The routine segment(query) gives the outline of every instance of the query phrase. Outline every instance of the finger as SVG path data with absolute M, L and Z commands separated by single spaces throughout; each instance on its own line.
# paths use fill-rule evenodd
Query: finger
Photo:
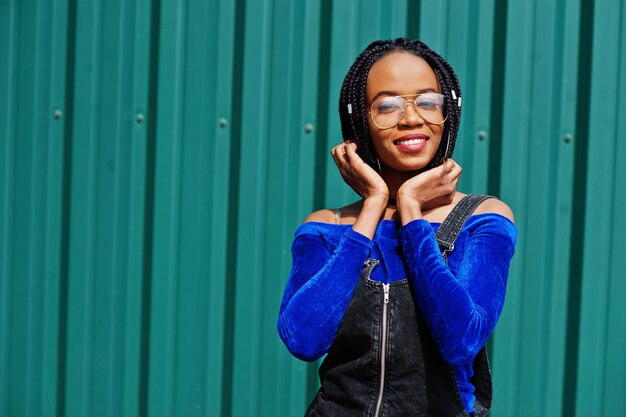
M 451 171 L 450 170 L 450 175 L 456 178 L 460 176 L 462 172 L 462 169 L 460 165 L 456 163 L 454 163 L 454 164 Z
M 346 142 L 345 142 L 340 145 L 338 150 L 339 154 L 339 156 L 345 163 L 349 165 L 350 163 L 350 157 L 347 153 L 346 144 Z
M 345 153 L 344 146 L 344 145 L 345 142 L 336 146 L 332 149 L 331 154 L 332 155 L 339 160 L 344 160 L 344 158 L 343 154 Z
M 344 148 L 347 156 L 350 161 L 361 159 L 357 153 L 356 152 L 357 147 L 355 143 L 346 143 Z
M 363 162 L 359 155 L 356 152 L 354 147 L 348 144 L 344 147 L 346 154 L 346 159 L 348 163 L 347 169 L 354 173 L 356 173 L 360 167 Z
M 356 152 L 358 148 L 358 146 L 356 142 L 350 141 L 346 141 L 345 143 L 347 148 L 351 148 L 352 149 Z
M 435 169 L 438 170 L 437 174 L 441 180 L 443 180 L 448 176 L 450 171 L 450 167 L 449 160 L 445 161 L 439 166 L 432 170 L 434 171 Z
M 339 169 L 342 174 L 344 173 L 345 169 L 345 164 L 343 160 L 344 159 L 340 157 L 341 152 L 343 152 L 339 149 L 339 145 L 331 151 L 331 155 L 335 163 Z
M 454 169 L 456 165 L 456 163 L 451 159 L 449 159 L 444 162 L 445 170 L 448 173 L 452 172 Z
M 456 166 L 448 160 L 444 164 L 442 168 L 442 173 L 441 175 L 445 182 L 453 178 L 457 175 L 456 168 Z

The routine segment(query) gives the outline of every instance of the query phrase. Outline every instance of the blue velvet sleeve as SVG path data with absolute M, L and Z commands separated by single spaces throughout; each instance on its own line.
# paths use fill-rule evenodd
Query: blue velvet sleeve
M 482 215 L 473 226 L 461 261 L 454 276 L 441 255 L 433 229 L 427 221 L 420 219 L 413 221 L 400 228 L 399 235 L 409 270 L 413 293 L 417 303 L 428 324 L 445 361 L 454 366 L 466 363 L 478 353 L 493 330 L 503 308 L 510 261 L 513 255 L 518 233 L 512 222 L 500 215 Z
M 336 248 L 330 253 L 322 237 L 315 232 L 315 226 L 305 222 L 296 232 L 292 247 L 293 264 L 291 272 L 286 285 L 279 313 L 277 325 L 279 335 L 291 353 L 298 358 L 307 361 L 318 360 L 330 347 L 338 330 L 340 323 L 352 297 L 360 276 L 363 265 L 369 254 L 373 244 L 369 238 L 355 231 L 350 226 L 342 236 Z

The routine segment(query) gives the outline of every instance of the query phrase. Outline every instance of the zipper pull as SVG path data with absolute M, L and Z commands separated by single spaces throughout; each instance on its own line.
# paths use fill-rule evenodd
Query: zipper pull
M 389 284 L 383 284 L 384 296 L 384 302 L 386 305 L 389 301 Z

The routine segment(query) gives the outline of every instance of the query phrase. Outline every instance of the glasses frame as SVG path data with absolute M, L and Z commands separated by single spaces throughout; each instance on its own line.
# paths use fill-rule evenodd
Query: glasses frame
M 426 92 L 428 93 L 414 94 L 405 95 L 389 96 L 381 97 L 375 100 L 370 107 L 369 114 L 373 123 L 380 129 L 384 130 L 392 128 L 396 126 L 401 121 L 404 116 L 407 106 L 411 101 L 414 109 L 421 118 L 429 123 L 439 125 L 444 124 L 448 116 L 446 111 L 442 122 L 432 122 L 423 116 L 420 112 L 416 103 L 417 98 L 424 95 L 439 95 L 442 99 L 442 106 L 445 106 L 445 95 L 437 92 Z M 372 114 L 373 110 L 374 104 L 389 97 L 401 98 L 406 102 L 402 108 L 400 116 L 398 120 L 394 125 L 387 127 L 382 127 L 377 124 Z M 405 97 L 414 97 L 416 98 L 407 100 Z

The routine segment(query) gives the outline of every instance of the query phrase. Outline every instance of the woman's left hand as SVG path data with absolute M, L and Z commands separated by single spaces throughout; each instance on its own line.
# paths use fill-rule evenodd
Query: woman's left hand
M 422 211 L 449 204 L 453 201 L 457 186 L 462 170 L 460 166 L 454 161 L 450 159 L 439 166 L 419 174 L 403 183 L 397 193 L 397 206 L 404 224 L 405 223 L 416 218 L 421 218 Z

